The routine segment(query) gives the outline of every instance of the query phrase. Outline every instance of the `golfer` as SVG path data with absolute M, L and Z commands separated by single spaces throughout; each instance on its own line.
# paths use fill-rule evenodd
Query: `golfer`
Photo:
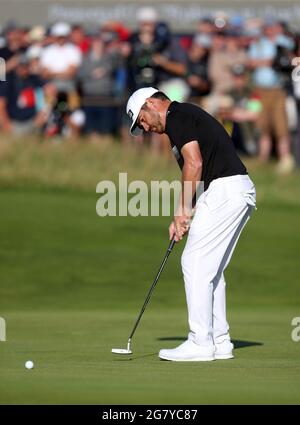
M 190 331 L 187 340 L 174 349 L 161 349 L 158 355 L 161 359 L 173 361 L 210 361 L 216 359 L 233 359 L 233 345 L 230 340 L 229 327 L 226 317 L 225 281 L 224 272 L 230 260 L 242 230 L 256 205 L 256 194 L 254 185 L 248 175 L 245 167 L 237 155 L 231 139 L 220 123 L 202 109 L 192 104 L 173 102 L 163 93 L 152 87 L 138 89 L 129 99 L 127 105 L 127 113 L 132 122 L 130 131 L 134 136 L 144 131 L 168 135 L 174 153 L 182 172 L 182 190 L 177 211 L 169 228 L 169 236 L 177 241 L 181 240 L 184 234 L 188 233 L 186 245 L 182 255 L 182 266 L 188 311 L 188 318 Z M 205 188 L 196 199 L 195 208 L 192 203 L 201 181 Z M 192 188 L 187 195 L 184 190 L 185 182 L 190 182 Z

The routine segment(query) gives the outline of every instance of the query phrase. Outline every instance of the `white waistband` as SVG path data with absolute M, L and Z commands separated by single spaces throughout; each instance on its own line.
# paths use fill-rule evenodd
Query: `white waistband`
M 206 193 L 215 187 L 223 185 L 227 185 L 244 184 L 249 184 L 253 185 L 253 183 L 250 178 L 248 174 L 244 175 L 237 175 L 226 177 L 219 178 L 214 180 L 210 183 L 209 188 L 204 192 Z
M 201 202 L 210 192 L 214 190 L 218 190 L 222 188 L 228 193 L 241 192 L 245 190 L 248 190 L 252 188 L 255 190 L 254 184 L 247 173 L 246 175 L 237 175 L 226 177 L 222 177 L 214 180 L 210 183 L 209 188 L 200 195 L 197 202 Z

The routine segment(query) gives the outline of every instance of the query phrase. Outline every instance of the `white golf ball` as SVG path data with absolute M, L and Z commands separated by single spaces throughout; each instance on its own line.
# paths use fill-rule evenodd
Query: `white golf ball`
M 34 368 L 34 364 L 33 362 L 29 360 L 30 361 L 26 361 L 25 366 L 25 368 L 29 370 Z

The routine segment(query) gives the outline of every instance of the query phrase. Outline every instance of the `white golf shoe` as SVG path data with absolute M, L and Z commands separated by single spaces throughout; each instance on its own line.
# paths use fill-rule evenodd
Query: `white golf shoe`
M 164 349 L 160 350 L 159 354 L 159 358 L 164 360 L 175 361 L 210 361 L 214 360 L 214 347 L 201 346 L 196 344 L 190 340 L 186 340 L 186 341 L 174 349 Z
M 229 340 L 225 340 L 220 343 L 216 343 L 215 341 L 215 345 L 214 347 L 215 351 L 214 353 L 215 359 L 230 359 L 234 358 L 233 352 L 234 346 Z

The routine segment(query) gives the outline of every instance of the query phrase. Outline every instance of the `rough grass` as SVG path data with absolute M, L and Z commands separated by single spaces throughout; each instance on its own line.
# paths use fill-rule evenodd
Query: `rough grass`
M 124 146 L 117 143 L 111 145 L 106 143 L 91 144 L 84 140 L 76 142 L 38 142 L 30 140 L 12 140 L 0 139 L 0 187 L 25 187 L 23 186 L 57 189 L 74 189 L 83 191 L 94 192 L 98 181 L 109 180 L 118 183 L 119 172 L 128 172 L 128 182 L 135 180 L 142 180 L 148 183 L 152 180 L 169 180 L 180 179 L 180 174 L 176 161 L 171 155 L 167 156 L 152 152 L 146 148 L 142 149 L 134 145 Z M 290 175 L 282 176 L 276 174 L 274 161 L 267 165 L 260 165 L 256 159 L 245 159 L 248 170 L 258 187 L 258 200 L 271 200 L 286 201 L 292 204 L 298 203 L 300 196 L 300 169 Z
M 0 159 L 1 163 L 0 174 L 0 185 L 5 186 L 23 186 L 57 188 L 78 189 L 88 191 L 93 191 L 100 180 L 118 181 L 118 173 L 128 172 L 128 180 L 134 180 L 139 179 L 148 182 L 152 179 L 161 179 L 178 177 L 178 171 L 175 163 L 168 158 L 152 153 L 147 149 L 141 149 L 134 146 L 123 146 L 117 143 L 111 145 L 105 144 L 91 144 L 84 140 L 77 142 L 54 142 L 40 143 L 27 140 L 17 141 L 9 141 L 1 140 L 0 145 Z

